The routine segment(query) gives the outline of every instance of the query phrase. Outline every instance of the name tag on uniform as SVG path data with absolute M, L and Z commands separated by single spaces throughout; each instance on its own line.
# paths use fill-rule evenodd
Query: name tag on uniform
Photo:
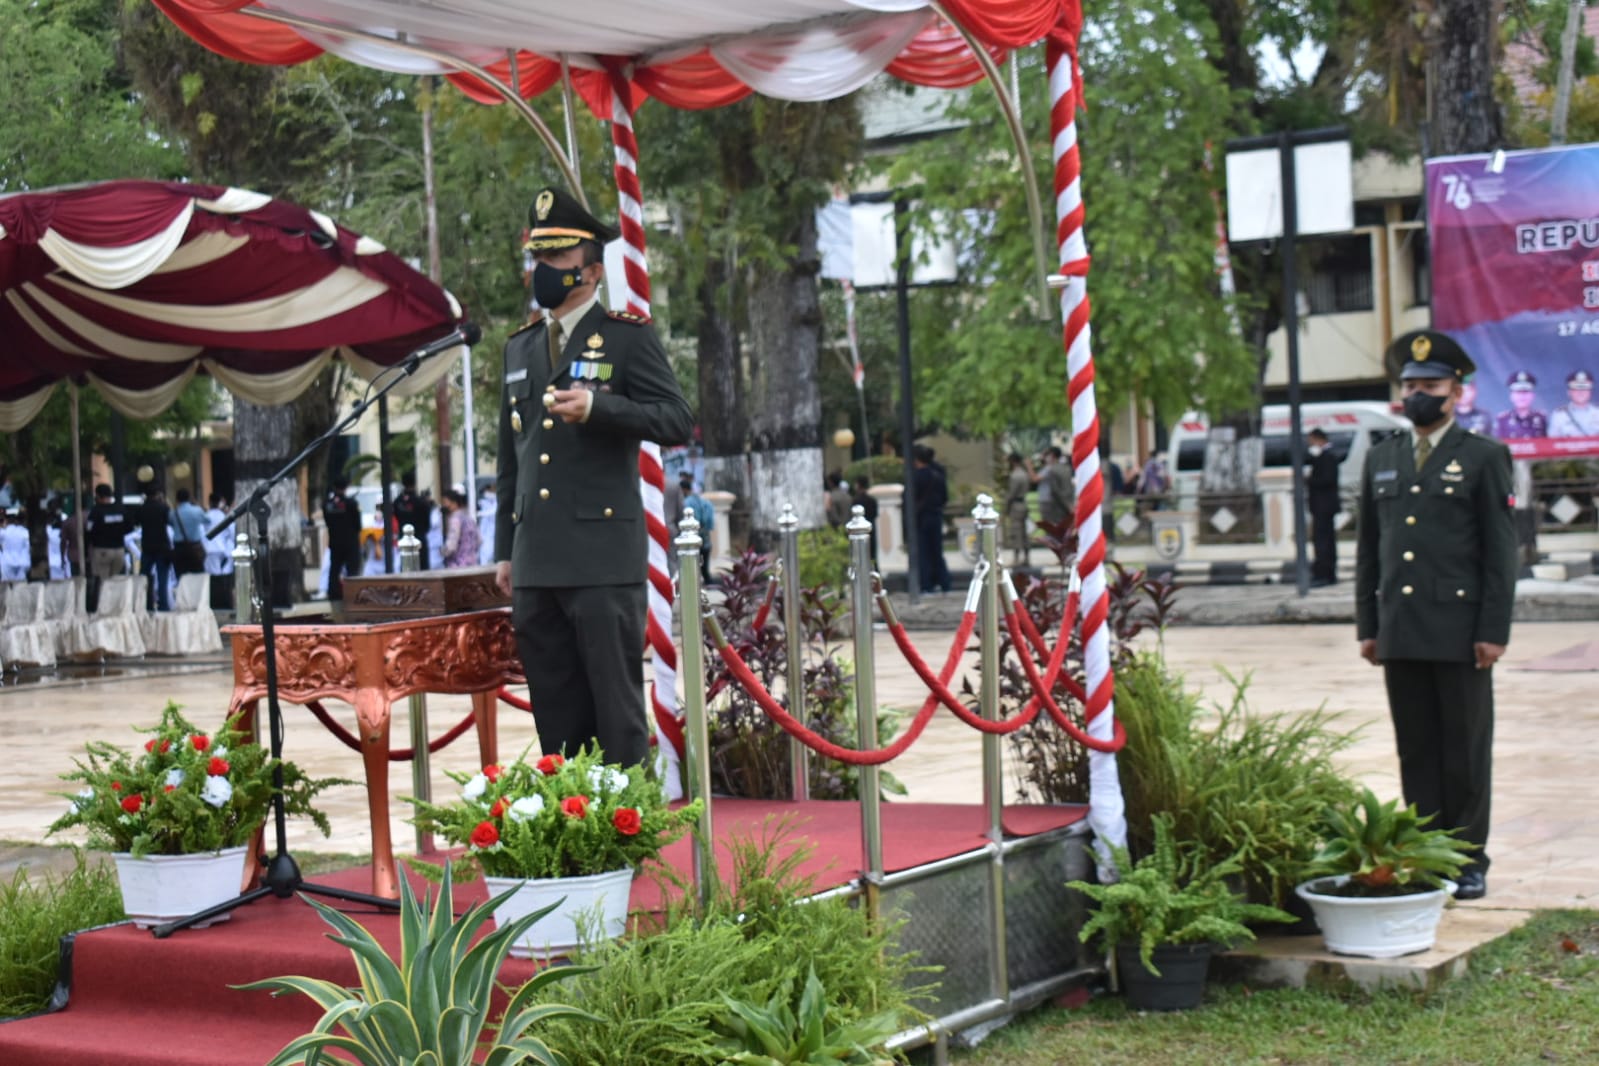
M 1398 479 L 1398 470 L 1381 470 L 1373 473 L 1373 481 L 1380 482 Z
M 506 374 L 503 382 L 508 385 L 520 382 L 527 379 L 529 371 L 525 367 L 520 369 Z

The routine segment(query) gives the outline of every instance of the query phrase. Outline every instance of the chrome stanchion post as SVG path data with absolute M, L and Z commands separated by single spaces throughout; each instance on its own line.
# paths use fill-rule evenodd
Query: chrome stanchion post
M 682 654 L 687 752 L 683 763 L 687 772 L 686 791 L 689 799 L 702 801 L 693 852 L 693 876 L 701 906 L 707 906 L 715 895 L 718 879 L 716 864 L 710 781 L 709 735 L 705 697 L 706 679 L 699 558 L 702 546 L 700 527 L 692 508 L 685 507 L 675 544 L 679 560 L 679 603 L 681 607 Z
M 781 583 L 787 666 L 788 713 L 803 724 L 806 720 L 803 652 L 804 644 L 801 615 L 799 572 L 798 532 L 799 520 L 792 505 L 785 503 L 779 518 Z M 808 800 L 809 750 L 798 738 L 790 737 L 791 793 L 793 801 Z
M 254 595 L 253 573 L 255 553 L 251 545 L 249 533 L 242 522 L 235 525 L 236 543 L 232 553 L 234 569 L 234 620 L 236 624 L 253 624 L 259 621 L 259 613 Z
M 1000 659 L 999 636 L 999 565 L 997 536 L 998 514 L 989 495 L 979 494 L 973 512 L 979 543 L 979 564 L 975 579 L 981 581 L 980 606 L 980 714 L 989 721 L 1000 720 L 999 691 Z M 994 998 L 1003 999 L 1009 996 L 1005 879 L 1003 863 L 1003 794 L 1002 737 L 996 734 L 982 734 L 984 803 L 989 823 L 988 834 L 992 851 L 990 900 L 992 930 L 989 956 L 991 991 Z M 1027 648 L 1018 648 L 1018 654 L 1031 654 Z
M 412 753 L 412 788 L 415 798 L 424 802 L 431 802 L 431 787 L 428 720 L 426 694 L 419 693 L 409 696 L 408 704 Z M 404 573 L 418 572 L 421 567 L 420 551 L 422 544 L 415 534 L 414 526 L 407 524 L 402 527 L 398 548 L 400 571 Z M 419 825 L 415 828 L 418 854 L 431 852 L 433 848 L 433 834 Z
M 873 633 L 873 578 L 870 539 L 872 525 L 864 516 L 864 507 L 856 505 L 846 526 L 850 544 L 855 667 L 854 685 L 859 749 L 865 751 L 878 748 Z M 881 822 L 879 772 L 877 766 L 860 766 L 858 779 L 859 799 L 861 806 L 867 906 L 870 914 L 877 914 L 877 890 L 884 872 Z

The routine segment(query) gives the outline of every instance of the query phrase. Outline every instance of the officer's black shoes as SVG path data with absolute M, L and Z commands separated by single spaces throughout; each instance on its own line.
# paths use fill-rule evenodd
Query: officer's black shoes
M 1336 584 L 1336 578 L 1314 578 L 1309 583 L 1309 587 L 1314 588 L 1330 587 Z
M 1458 879 L 1455 900 L 1474 900 L 1483 898 L 1486 894 L 1486 882 L 1485 875 L 1482 871 L 1473 869 L 1462 872 Z

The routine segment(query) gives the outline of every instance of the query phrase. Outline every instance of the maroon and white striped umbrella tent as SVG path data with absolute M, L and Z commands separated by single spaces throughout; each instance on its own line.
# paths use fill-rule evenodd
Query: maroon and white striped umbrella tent
M 307 388 L 331 359 L 340 358 L 368 380 L 428 342 L 449 333 L 463 313 L 452 295 L 373 241 L 318 213 L 253 192 L 218 186 L 127 180 L 0 196 L 0 431 L 14 431 L 35 417 L 64 378 L 94 387 L 117 410 L 132 418 L 150 418 L 167 408 L 196 373 L 208 373 L 235 395 L 258 404 L 286 403 Z M 404 388 L 413 392 L 427 387 L 453 364 L 454 351 L 429 362 Z

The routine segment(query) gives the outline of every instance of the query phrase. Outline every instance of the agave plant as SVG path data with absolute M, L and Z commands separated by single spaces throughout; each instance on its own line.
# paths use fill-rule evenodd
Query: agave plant
M 724 1045 L 722 1062 L 750 1066 L 820 1066 L 844 1063 L 859 1066 L 890 1066 L 893 1060 L 875 1051 L 900 1028 L 893 1011 L 830 1027 L 825 991 L 812 966 L 809 970 L 796 1010 L 793 1006 L 793 982 L 785 979 L 765 1007 L 722 995 L 729 1012 L 721 1026 L 731 1035 Z
M 367 929 L 340 911 L 303 896 L 338 934 L 331 938 L 351 949 L 360 977 L 359 989 L 305 976 L 279 977 L 234 987 L 309 995 L 325 1012 L 312 1031 L 291 1041 L 267 1066 L 303 1062 L 310 1066 L 338 1061 L 329 1052 L 342 1051 L 365 1066 L 452 1066 L 473 1062 L 481 1041 L 487 1044 L 484 1066 L 507 1066 L 528 1062 L 549 1066 L 570 1066 L 567 1059 L 528 1031 L 536 1024 L 556 1018 L 594 1019 L 592 1015 L 564 1004 L 532 1004 L 540 989 L 558 980 L 592 971 L 593 967 L 546 968 L 515 993 L 490 1042 L 484 1038 L 497 974 L 513 942 L 555 905 L 503 926 L 473 944 L 473 934 L 514 889 L 454 917 L 451 869 L 446 865 L 436 900 L 417 899 L 405 878 L 400 878 L 401 958 L 392 959 Z
M 1420 816 L 1414 804 L 1401 808 L 1397 799 L 1382 803 L 1369 788 L 1350 806 L 1330 808 L 1323 827 L 1324 845 L 1311 861 L 1308 872 L 1311 877 L 1348 875 L 1351 894 L 1370 896 L 1395 895 L 1436 889 L 1459 874 L 1460 869 L 1470 861 L 1466 851 L 1477 846 L 1457 839 L 1457 830 L 1427 828 L 1433 816 Z

